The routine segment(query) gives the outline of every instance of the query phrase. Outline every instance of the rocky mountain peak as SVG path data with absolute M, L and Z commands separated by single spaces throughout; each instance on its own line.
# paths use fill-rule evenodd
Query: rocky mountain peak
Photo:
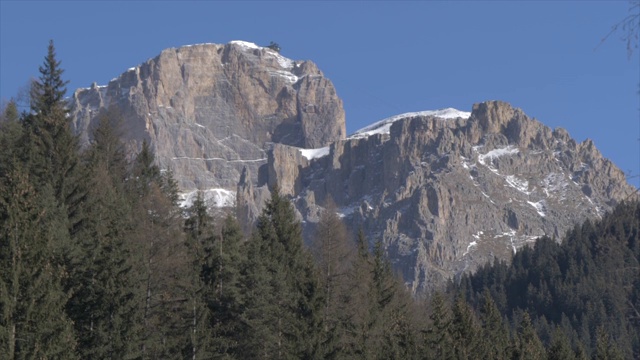
M 416 293 L 427 291 L 466 271 L 470 271 L 495 258 L 508 260 L 521 247 L 544 235 L 561 239 L 565 231 L 588 218 L 598 218 L 620 201 L 636 193 L 626 181 L 623 173 L 601 155 L 590 140 L 577 144 L 564 129 L 552 130 L 505 102 L 491 101 L 473 105 L 471 113 L 450 109 L 403 114 L 380 121 L 358 131 L 348 138 L 334 143 L 325 151 L 316 150 L 317 156 L 307 159 L 298 149 L 282 144 L 272 147 L 268 159 L 267 184 L 279 184 L 283 193 L 291 196 L 310 237 L 326 201 L 330 197 L 337 205 L 341 216 L 354 231 L 362 227 L 372 242 L 380 241 L 396 270 L 402 273 L 407 284 Z
M 267 149 L 275 142 L 303 148 L 321 147 L 345 137 L 345 120 L 343 107 L 333 85 L 311 61 L 292 61 L 272 49 L 241 41 L 233 41 L 227 44 L 201 44 L 163 50 L 158 56 L 128 70 L 104 86 L 93 85 L 89 88 L 76 90 L 72 99 L 74 125 L 84 143 L 90 141 L 90 133 L 98 114 L 108 108 L 114 108 L 122 114 L 125 140 L 132 154 L 139 150 L 143 140 L 148 141 L 155 152 L 159 167 L 173 170 L 180 187 L 186 193 L 197 189 L 209 192 L 212 197 L 212 203 L 227 204 L 218 194 L 222 194 L 221 189 L 235 192 L 242 168 L 249 168 L 253 184 L 258 184 L 262 166 L 267 162 Z
M 243 41 L 233 41 L 225 45 L 202 44 L 164 50 L 156 57 L 126 71 L 103 87 L 96 84 L 74 92 L 72 114 L 75 127 L 85 143 L 91 140 L 90 132 L 101 112 L 111 109 L 122 114 L 124 139 L 133 155 L 145 140 L 153 146 L 159 167 L 173 170 L 187 205 L 201 189 L 209 207 L 234 207 L 247 233 L 270 195 L 269 187 L 279 186 L 282 194 L 292 199 L 309 241 L 326 203 L 331 200 L 336 204 L 340 216 L 354 232 L 362 227 L 371 243 L 380 241 L 387 256 L 415 294 L 427 291 L 496 258 L 508 260 L 518 249 L 545 235 L 559 239 L 573 224 L 600 217 L 623 199 L 636 196 L 621 170 L 602 156 L 590 139 L 578 144 L 564 129 L 552 130 L 506 102 L 490 101 L 473 105 L 471 113 L 450 108 L 401 114 L 376 122 L 346 137 L 344 110 L 333 86 L 313 62 L 288 59 L 275 51 Z

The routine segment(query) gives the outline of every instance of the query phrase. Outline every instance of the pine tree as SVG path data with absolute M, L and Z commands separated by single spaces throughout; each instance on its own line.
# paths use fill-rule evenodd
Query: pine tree
M 551 343 L 547 351 L 547 360 L 561 360 L 574 358 L 575 354 L 567 337 L 558 326 L 553 333 Z
M 2 353 L 12 359 L 53 358 L 60 359 L 74 359 L 76 343 L 73 335 L 72 324 L 64 312 L 66 298 L 61 282 L 64 276 L 64 270 L 55 259 L 60 256 L 57 244 L 64 241 L 68 235 L 65 224 L 65 216 L 59 210 L 50 187 L 37 188 L 31 183 L 29 175 L 17 164 L 9 174 L 0 178 L 0 343 Z
M 529 315 L 526 311 L 522 314 L 522 318 L 518 328 L 516 342 L 516 346 L 514 354 L 515 359 L 526 360 L 524 359 L 538 360 L 546 358 L 546 351 L 533 326 Z
M 238 348 L 239 338 L 245 330 L 241 321 L 241 315 L 243 307 L 241 295 L 241 265 L 246 261 L 240 249 L 243 241 L 242 230 L 233 216 L 229 215 L 225 219 L 219 235 L 214 237 L 214 241 L 207 244 L 205 248 L 205 262 L 202 272 L 207 288 L 207 304 L 210 316 L 210 324 L 212 332 L 212 345 L 218 357 L 223 358 L 238 355 Z
M 207 304 L 213 293 L 206 285 L 207 269 L 205 248 L 213 239 L 213 220 L 208 213 L 201 193 L 198 192 L 196 200 L 187 211 L 188 217 L 185 221 L 184 228 L 189 255 L 192 266 L 190 275 L 192 284 L 189 295 L 192 311 L 191 334 L 187 348 L 183 350 L 183 357 L 195 359 L 210 358 L 211 330 L 209 322 L 211 317 L 207 308 Z
M 454 348 L 452 336 L 452 315 L 448 304 L 444 297 L 440 292 L 436 292 L 432 297 L 430 304 L 430 313 L 429 318 L 431 321 L 429 328 L 425 331 L 424 351 L 429 358 L 438 359 L 454 359 Z
M 351 290 L 348 285 L 349 264 L 353 255 L 349 243 L 347 229 L 336 213 L 335 205 L 331 200 L 322 214 L 313 240 L 313 251 L 319 271 L 319 282 L 324 292 L 323 323 L 324 323 L 322 345 L 325 357 L 330 358 L 337 356 L 337 351 L 344 336 L 340 320 L 342 308 L 342 300 Z
M 621 360 L 625 358 L 620 352 L 616 346 L 611 340 L 609 334 L 607 334 L 603 327 L 599 326 L 596 332 L 596 346 L 594 356 L 593 355 L 594 360 Z
M 451 325 L 452 337 L 455 355 L 457 359 L 473 359 L 478 352 L 480 345 L 480 332 L 473 313 L 469 306 L 461 296 L 457 296 L 454 303 L 452 311 L 452 321 Z
M 67 105 L 64 99 L 67 81 L 62 80 L 62 75 L 64 71 L 56 57 L 55 47 L 51 39 L 48 47 L 48 51 L 43 64 L 39 69 L 40 73 L 39 80 L 33 82 L 31 92 L 31 113 L 24 120 L 26 128 L 24 145 L 26 144 L 25 154 L 30 173 L 36 176 L 37 185 L 50 184 L 54 191 L 54 195 L 59 204 L 63 206 L 69 220 L 68 226 L 72 235 L 82 216 L 78 212 L 78 205 L 82 200 L 84 193 L 81 181 L 83 177 L 80 165 L 78 139 L 71 131 Z
M 375 246 L 373 255 L 373 292 L 370 296 L 374 299 L 374 306 L 372 314 L 377 321 L 374 324 L 372 333 L 374 334 L 372 348 L 376 345 L 380 347 L 375 357 L 379 359 L 398 358 L 413 358 L 417 353 L 416 338 L 413 325 L 410 320 L 410 310 L 412 299 L 400 281 L 393 275 L 389 261 L 385 258 L 382 248 L 382 243 L 378 242 Z
M 59 111 L 67 113 L 63 102 L 66 92 L 67 81 L 62 80 L 62 75 L 64 71 L 60 66 L 60 62 L 56 58 L 56 54 L 53 40 L 50 40 L 48 47 L 47 55 L 43 64 L 39 69 L 41 75 L 39 81 L 33 82 L 31 97 L 32 111 L 40 115 L 47 116 L 55 113 Z
M 377 349 L 371 346 L 372 335 L 370 331 L 375 320 L 375 314 L 371 311 L 374 306 L 374 301 L 371 297 L 373 291 L 373 260 L 364 233 L 361 228 L 356 239 L 356 253 L 348 275 L 348 287 L 350 291 L 346 292 L 342 298 L 343 308 L 340 315 L 344 336 L 342 340 L 343 356 L 347 358 L 360 358 L 364 359 L 371 358 Z
M 17 113 L 17 109 L 14 101 L 12 100 L 6 106 L 1 116 L 0 127 L 0 147 L 3 151 L 0 151 L 0 178 L 8 176 L 12 169 L 13 164 L 22 160 L 21 138 L 23 138 L 23 128 L 19 121 L 19 117 Z
M 175 205 L 176 191 L 168 192 L 165 185 L 167 177 L 154 163 L 154 157 L 148 146 L 143 145 L 143 149 L 134 162 L 127 185 L 127 193 L 131 200 L 133 212 L 132 222 L 135 226 L 132 237 L 134 266 L 133 270 L 139 282 L 138 290 L 141 301 L 139 307 L 142 313 L 141 325 L 143 328 L 140 349 L 143 358 L 167 358 L 179 356 L 189 348 L 192 328 L 193 311 L 188 294 L 192 293 L 193 283 L 190 276 L 192 268 L 188 247 L 184 241 L 183 222 L 181 218 L 182 211 Z
M 67 307 L 68 312 L 74 323 L 79 345 L 78 352 L 84 358 L 134 358 L 139 350 L 137 346 L 141 333 L 140 293 L 135 290 L 137 286 L 131 253 L 131 208 L 126 198 L 121 184 L 124 176 L 124 159 L 109 150 L 121 148 L 120 139 L 114 136 L 103 136 L 112 131 L 110 122 L 103 117 L 94 133 L 94 141 L 87 153 L 87 161 L 90 175 L 87 180 L 88 190 L 87 197 L 82 204 L 85 220 L 77 232 L 76 255 L 70 269 L 71 297 Z
M 242 343 L 243 356 L 254 358 L 314 358 L 320 349 L 318 335 L 322 328 L 321 316 L 322 300 L 319 286 L 311 257 L 302 246 L 302 235 L 300 223 L 296 220 L 292 205 L 287 199 L 281 196 L 276 188 L 259 219 L 256 232 L 248 244 L 248 256 L 243 285 L 244 300 L 246 309 L 242 315 L 249 332 Z
M 482 339 L 480 343 L 479 352 L 481 358 L 488 359 L 505 360 L 510 358 L 509 352 L 510 342 L 508 331 L 503 321 L 500 313 L 488 290 L 486 288 L 483 295 L 484 299 L 480 316 L 482 324 Z

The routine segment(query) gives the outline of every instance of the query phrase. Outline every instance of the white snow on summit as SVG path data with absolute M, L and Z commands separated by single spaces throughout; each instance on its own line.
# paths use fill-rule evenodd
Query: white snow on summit
M 381 120 L 354 132 L 349 138 L 361 138 L 376 134 L 388 134 L 392 123 L 401 119 L 419 116 L 432 116 L 443 119 L 468 118 L 470 117 L 471 113 L 462 111 L 452 108 L 444 108 L 446 109 L 419 111 L 421 112 L 413 112 L 400 114 Z
M 238 40 L 233 40 L 235 41 L 230 41 L 229 44 L 233 44 L 248 49 L 260 49 L 262 48 L 254 43 Z

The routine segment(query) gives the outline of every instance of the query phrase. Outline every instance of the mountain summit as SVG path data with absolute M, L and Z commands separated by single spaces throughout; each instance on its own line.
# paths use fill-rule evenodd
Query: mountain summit
M 299 149 L 280 144 L 271 149 L 267 184 L 280 186 L 282 193 L 290 195 L 310 235 L 328 198 L 336 203 L 341 217 L 354 230 L 362 228 L 372 241 L 380 241 L 388 257 L 414 293 L 422 293 L 466 271 L 472 271 L 495 258 L 507 260 L 521 247 L 544 235 L 559 239 L 576 224 L 588 219 L 598 219 L 622 200 L 635 196 L 635 189 L 627 183 L 623 172 L 601 155 L 590 139 L 578 144 L 564 129 L 552 130 L 520 110 L 498 100 L 474 105 L 471 113 L 450 109 L 403 114 L 383 120 L 363 129 L 346 139 L 335 142 L 324 151 L 315 150 L 316 157 L 305 156 Z M 248 194 L 242 183 L 238 190 L 239 197 Z
M 333 85 L 311 61 L 292 61 L 269 48 L 242 41 L 233 41 L 225 45 L 201 44 L 164 50 L 156 57 L 128 70 L 105 85 L 76 90 L 72 97 L 74 125 L 83 142 L 90 141 L 91 130 L 99 113 L 109 108 L 114 108 L 123 115 L 125 140 L 131 152 L 139 150 L 143 141 L 147 141 L 155 152 L 158 165 L 162 168 L 173 170 L 181 190 L 187 193 L 199 189 L 207 192 L 211 205 L 229 205 L 229 199 L 235 200 L 235 189 L 243 168 L 248 167 L 253 175 L 252 181 L 257 184 L 260 167 L 266 164 L 266 152 L 272 142 L 307 148 L 323 147 L 346 136 L 344 109 Z
M 237 40 L 224 45 L 203 44 L 165 50 L 158 56 L 128 70 L 105 85 L 76 90 L 72 98 L 74 126 L 86 143 L 99 113 L 111 108 L 122 113 L 126 143 L 132 153 L 138 150 L 144 140 L 150 143 L 160 168 L 173 170 L 187 205 L 197 190 L 204 190 L 210 206 L 237 208 L 238 217 L 248 231 L 274 185 L 293 201 L 308 240 L 313 234 L 323 208 L 330 201 L 335 202 L 341 217 L 355 231 L 361 227 L 370 241 L 380 241 L 386 254 L 414 293 L 420 293 L 496 258 L 508 260 L 519 248 L 544 235 L 560 239 L 569 228 L 586 219 L 596 219 L 636 191 L 617 167 L 601 155 L 590 139 L 578 144 L 564 129 L 551 129 L 505 102 L 495 101 L 474 104 L 471 112 L 449 109 L 402 114 L 381 120 L 346 137 L 344 109 L 333 85 L 311 61 L 293 61 L 268 48 Z

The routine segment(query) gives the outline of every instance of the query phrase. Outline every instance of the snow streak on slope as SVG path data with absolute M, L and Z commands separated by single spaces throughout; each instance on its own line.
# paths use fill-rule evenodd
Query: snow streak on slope
M 304 157 L 308 160 L 310 160 L 320 158 L 329 155 L 330 149 L 328 146 L 326 147 L 314 149 L 299 149 L 299 150 L 303 157 Z
M 208 208 L 222 208 L 235 206 L 236 198 L 236 192 L 220 188 L 213 188 L 211 189 L 201 190 L 196 190 L 189 192 L 179 194 L 179 206 L 183 208 L 187 208 L 191 207 L 197 198 L 199 191 L 201 192 L 204 201 Z
M 470 112 L 466 112 L 451 108 L 445 108 L 445 109 L 421 111 L 422 112 L 413 112 L 396 115 L 379 121 L 356 131 L 348 138 L 361 138 L 376 134 L 388 134 L 392 123 L 402 119 L 420 116 L 432 116 L 443 119 L 469 118 L 471 114 Z

